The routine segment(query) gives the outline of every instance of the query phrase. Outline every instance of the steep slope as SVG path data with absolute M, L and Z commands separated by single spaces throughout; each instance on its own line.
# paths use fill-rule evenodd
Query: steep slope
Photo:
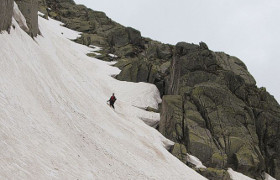
M 196 155 L 209 168 L 205 171 L 198 168 L 198 171 L 208 177 L 219 179 L 226 174 L 224 169 L 230 167 L 254 178 L 261 178 L 264 170 L 280 180 L 279 133 L 278 129 L 280 121 L 280 107 L 276 100 L 263 88 L 258 88 L 253 77 L 249 73 L 245 64 L 237 58 L 224 53 L 211 51 L 204 42 L 198 45 L 186 43 L 179 43 L 175 46 L 164 44 L 142 37 L 140 32 L 129 27 L 124 27 L 113 21 L 102 12 L 94 11 L 81 5 L 77 5 L 71 0 L 47 0 L 41 2 L 41 10 L 51 16 L 64 22 L 65 26 L 83 32 L 82 36 L 75 41 L 87 45 L 98 45 L 104 47 L 97 55 L 93 53 L 88 55 L 96 56 L 106 61 L 117 60 L 116 66 L 123 70 L 115 77 L 120 80 L 136 82 L 149 82 L 155 84 L 163 97 L 163 101 L 161 113 L 161 120 L 158 128 L 165 136 L 177 142 L 171 152 L 186 164 L 186 152 Z M 117 56 L 109 56 L 113 53 Z
M 175 158 L 166 150 L 173 144 L 154 129 L 146 125 L 140 118 L 147 118 L 156 121 L 160 118 L 158 114 L 140 109 L 134 106 L 144 107 L 149 106 L 156 108 L 160 100 L 158 91 L 153 84 L 121 82 L 110 77 L 120 72 L 117 68 L 112 67 L 107 63 L 85 56 L 91 49 L 68 40 L 65 36 L 72 38 L 78 34 L 61 27 L 56 21 L 39 18 L 39 25 L 42 36 L 37 36 L 34 40 L 22 30 L 14 19 L 10 35 L 6 32 L 0 35 L 0 52 L 1 56 L 0 77 L 0 138 L 0 157 L 1 179 L 165 179 L 204 179 L 204 178 Z M 118 96 L 115 112 L 106 105 L 106 101 L 113 91 Z

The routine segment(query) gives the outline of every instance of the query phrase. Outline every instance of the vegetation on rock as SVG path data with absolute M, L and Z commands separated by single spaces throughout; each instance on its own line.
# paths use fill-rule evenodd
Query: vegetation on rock
M 203 41 L 198 45 L 180 42 L 176 46 L 161 43 L 141 36 L 140 32 L 130 27 L 125 27 L 108 18 L 105 13 L 91 10 L 82 5 L 77 5 L 71 0 L 40 0 L 40 10 L 47 15 L 63 22 L 66 27 L 82 32 L 81 37 L 74 41 L 82 44 L 99 46 L 103 48 L 98 58 L 108 61 L 118 60 L 115 66 L 119 67 L 122 71 L 116 78 L 120 80 L 136 82 L 147 82 L 155 84 L 163 97 L 161 112 L 161 120 L 158 128 L 161 133 L 176 143 L 171 152 L 183 162 L 186 163 L 186 152 L 199 158 L 208 169 L 196 170 L 210 179 L 230 179 L 225 169 L 230 167 L 251 177 L 257 178 L 261 176 L 262 171 L 266 171 L 276 178 L 280 180 L 280 107 L 276 100 L 263 88 L 257 88 L 255 80 L 248 71 L 244 63 L 236 57 L 230 56 L 222 52 L 212 52 Z M 118 57 L 114 60 L 107 54 L 113 54 Z

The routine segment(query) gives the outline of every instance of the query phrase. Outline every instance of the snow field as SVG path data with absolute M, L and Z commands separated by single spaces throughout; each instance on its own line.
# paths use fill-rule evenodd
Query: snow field
M 138 108 L 150 106 L 156 108 L 160 100 L 159 93 L 155 86 L 145 83 L 134 83 L 117 81 L 110 76 L 119 73 L 119 69 L 113 67 L 108 63 L 86 56 L 92 49 L 75 43 L 69 40 L 75 38 L 80 34 L 61 26 L 59 22 L 52 20 L 45 20 L 39 16 L 39 25 L 42 35 L 33 40 L 22 30 L 13 18 L 13 23 L 15 27 L 10 33 L 3 32 L 0 36 L 0 53 L 1 57 L 0 66 L 0 160 L 0 179 L 149 179 L 185 179 L 192 180 L 206 179 L 171 155 L 164 147 L 172 146 L 172 142 L 163 137 L 160 133 L 145 124 L 140 118 L 144 118 L 155 121 L 159 121 L 159 114 L 148 112 Z M 116 111 L 112 110 L 106 103 L 113 91 L 117 98 Z

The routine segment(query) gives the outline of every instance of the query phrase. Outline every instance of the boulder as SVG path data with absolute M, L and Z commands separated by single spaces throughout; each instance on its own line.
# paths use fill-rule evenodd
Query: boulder
M 128 34 L 124 28 L 118 28 L 116 29 L 109 34 L 109 44 L 112 46 L 120 47 L 123 46 L 128 45 L 130 41 L 129 39 L 129 35 Z
M 115 77 L 119 80 L 135 82 L 148 82 L 153 83 L 155 80 L 156 71 L 151 63 L 148 62 L 143 60 L 144 59 L 140 60 L 136 59 L 128 62 L 126 64 L 122 69 L 121 73 Z M 118 65 L 120 65 L 119 63 Z
M 125 32 L 126 31 L 128 35 L 129 41 L 131 44 L 140 46 L 141 45 L 141 41 L 142 39 L 140 31 L 137 30 L 130 27 L 126 27 L 128 28 L 125 28 Z
M 88 46 L 93 45 L 103 47 L 107 47 L 108 45 L 108 44 L 105 38 L 100 36 L 96 34 L 93 34 L 83 33 L 79 38 L 75 40 L 77 42 L 84 45 Z
M 175 146 L 174 144 L 172 151 L 171 149 L 171 153 L 185 164 L 187 163 L 187 151 L 185 145 L 177 143 L 175 143 Z
M 225 170 L 212 168 L 208 168 L 206 169 L 196 169 L 196 171 L 202 175 L 210 180 L 231 180 L 229 173 Z
M 227 54 L 221 52 L 219 53 L 215 53 L 216 55 L 219 66 L 220 66 L 225 70 L 233 72 L 236 75 L 241 77 L 246 85 L 255 85 L 256 83 L 255 79 L 253 77 L 248 71 L 246 66 L 242 61 L 235 57 L 227 55 Z

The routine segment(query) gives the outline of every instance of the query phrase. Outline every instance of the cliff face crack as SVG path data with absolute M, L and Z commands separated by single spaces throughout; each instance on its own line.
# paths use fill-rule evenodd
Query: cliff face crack
M 151 64 L 146 65 L 148 66 L 148 76 L 146 81 L 149 82 L 150 82 L 150 78 L 152 74 L 152 69 L 153 65 Z
M 206 127 L 209 131 L 212 137 L 213 137 L 213 141 L 217 148 L 221 151 L 223 150 L 223 149 L 220 142 L 219 141 L 218 137 L 216 136 L 214 131 L 212 125 L 210 118 L 209 119 L 207 111 L 205 107 L 200 100 L 200 97 L 198 97 L 198 100 L 196 100 L 192 99 L 192 100 L 197 108 L 199 113 L 200 113 L 204 120 L 206 125 Z

